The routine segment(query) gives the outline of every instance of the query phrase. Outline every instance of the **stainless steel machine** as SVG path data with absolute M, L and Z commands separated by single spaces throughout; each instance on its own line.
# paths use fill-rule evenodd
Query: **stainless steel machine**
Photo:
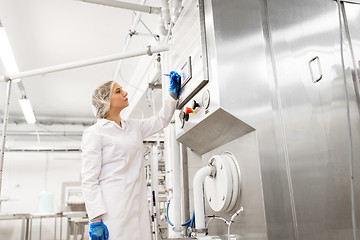
M 209 204 L 209 199 L 205 197 L 207 216 L 215 215 L 228 220 L 241 207 L 245 208 L 231 226 L 232 239 L 304 240 L 359 239 L 360 217 L 360 121 L 359 117 L 360 9 L 360 1 L 305 0 L 301 1 L 293 0 L 185 0 L 183 10 L 173 30 L 173 40 L 174 48 L 171 66 L 182 74 L 182 89 L 177 120 L 177 140 L 202 156 L 204 167 L 213 156 L 231 155 L 236 161 L 241 173 L 241 191 L 231 211 L 214 212 Z M 221 221 L 213 220 L 208 227 L 209 235 L 228 236 L 228 226 Z

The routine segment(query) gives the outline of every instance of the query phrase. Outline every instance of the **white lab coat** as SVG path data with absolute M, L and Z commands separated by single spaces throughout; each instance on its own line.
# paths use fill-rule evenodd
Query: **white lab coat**
M 144 166 L 143 149 L 143 139 L 154 134 L 168 125 L 171 119 L 178 101 L 168 97 L 158 115 L 144 120 L 121 120 L 122 128 L 113 121 L 101 119 L 95 124 L 86 129 L 83 134 L 82 145 L 82 168 L 81 172 L 82 180 L 82 189 L 85 200 L 86 209 L 90 220 L 101 215 L 104 223 L 108 227 L 109 233 L 109 240 L 151 240 L 151 235 Z

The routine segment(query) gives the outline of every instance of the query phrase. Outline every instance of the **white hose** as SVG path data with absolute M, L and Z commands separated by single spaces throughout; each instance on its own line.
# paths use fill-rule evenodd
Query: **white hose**
M 209 176 L 211 172 L 211 166 L 207 166 L 202 168 L 195 174 L 193 181 L 194 201 L 195 217 L 195 221 L 196 229 L 205 229 L 205 216 L 203 186 L 203 184 L 206 176 Z M 198 233 L 197 236 L 205 236 L 205 233 Z

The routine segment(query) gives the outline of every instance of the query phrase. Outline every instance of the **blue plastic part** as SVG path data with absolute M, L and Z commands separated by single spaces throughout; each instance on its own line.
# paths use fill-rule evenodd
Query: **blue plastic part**
M 108 240 L 109 234 L 109 232 L 107 226 L 103 223 L 102 219 L 100 222 L 90 223 L 89 222 L 90 227 L 89 231 L 90 239 L 93 240 Z
M 169 76 L 170 80 L 170 88 L 169 86 L 170 95 L 175 98 L 179 98 L 178 97 L 180 93 L 181 87 L 181 76 L 175 71 L 171 71 L 170 74 L 166 74 L 164 75 Z
M 166 216 L 167 222 L 172 226 L 174 226 L 171 222 L 168 215 L 169 204 L 170 202 L 167 203 Z
M 174 226 L 172 223 L 169 218 L 168 211 L 170 202 L 167 203 L 166 214 L 166 218 L 168 223 L 172 226 Z M 192 219 L 191 219 L 186 222 L 181 225 L 184 226 L 185 226 L 192 223 L 192 222 L 195 217 L 195 213 L 193 213 L 193 215 Z

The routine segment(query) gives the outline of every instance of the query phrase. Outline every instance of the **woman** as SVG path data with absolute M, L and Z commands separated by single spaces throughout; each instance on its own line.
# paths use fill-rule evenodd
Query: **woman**
M 90 236 L 92 240 L 98 239 L 121 240 L 151 240 L 149 215 L 144 167 L 143 150 L 143 139 L 161 130 L 169 124 L 177 104 L 177 98 L 180 88 L 180 76 L 175 72 L 170 72 L 170 94 L 173 98 L 168 98 L 157 116 L 147 119 L 137 121 L 131 120 L 125 120 L 121 118 L 121 111 L 129 105 L 126 91 L 121 88 L 118 83 L 110 81 L 99 86 L 93 93 L 92 102 L 98 121 L 84 131 L 82 142 L 82 189 L 85 200 L 86 209 L 90 220 Z

